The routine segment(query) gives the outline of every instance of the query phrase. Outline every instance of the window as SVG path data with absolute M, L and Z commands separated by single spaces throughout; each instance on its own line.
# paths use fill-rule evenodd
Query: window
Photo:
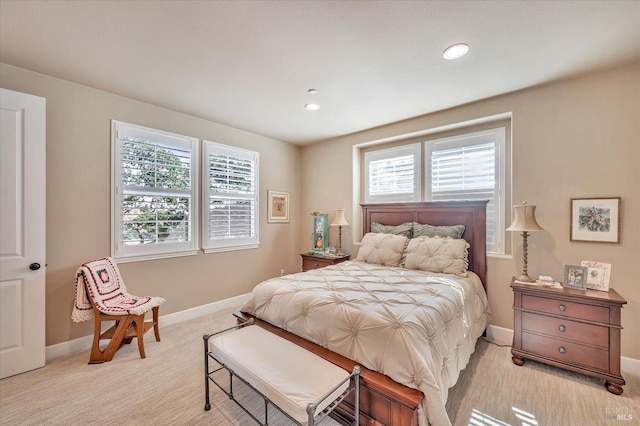
M 112 255 L 119 261 L 131 261 L 196 254 L 198 247 L 198 194 L 197 175 L 198 143 L 197 139 L 116 121 L 112 121 L 113 175 Z
M 421 181 L 420 177 L 421 163 L 421 144 L 418 143 L 399 147 L 367 152 L 364 154 L 365 168 L 365 202 L 387 202 L 410 201 L 420 201 L 421 193 Z
M 364 202 L 429 201 L 464 200 L 490 200 L 487 207 L 487 253 L 504 254 L 505 146 L 505 127 L 465 134 L 424 142 L 425 177 L 421 176 L 422 143 L 417 143 L 374 151 L 364 152 Z M 422 194 L 420 182 L 424 181 L 424 194 Z
M 259 244 L 258 235 L 258 209 L 259 203 L 258 192 L 258 153 L 211 142 L 204 141 L 203 170 L 203 180 L 205 184 L 205 201 L 203 205 L 204 224 L 203 231 L 203 247 L 206 253 L 221 251 L 257 248 Z
M 504 128 L 499 128 L 430 141 L 426 143 L 427 170 L 426 175 L 426 200 L 431 201 L 458 200 L 490 200 L 487 206 L 487 253 L 504 254 L 504 210 L 503 206 L 504 200 Z

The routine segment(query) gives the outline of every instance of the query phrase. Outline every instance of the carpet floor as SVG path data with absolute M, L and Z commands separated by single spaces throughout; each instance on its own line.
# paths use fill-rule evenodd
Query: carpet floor
M 160 329 L 162 342 L 155 342 L 152 331 L 145 336 L 146 359 L 140 359 L 136 342 L 119 349 L 112 362 L 88 366 L 89 350 L 48 361 L 44 368 L 0 380 L 0 425 L 250 425 L 254 422 L 215 386 L 211 388 L 211 411 L 204 411 L 203 335 L 233 326 L 235 322 L 229 309 Z M 601 380 L 528 361 L 521 368 L 512 364 L 509 347 L 500 347 L 480 339 L 470 362 L 454 387 L 450 389 L 446 408 L 453 425 L 520 425 L 531 426 L 640 425 L 640 376 L 623 374 L 627 382 L 622 396 L 615 396 L 606 391 Z M 235 391 L 260 419 L 265 409 L 261 399 L 239 385 Z M 270 409 L 270 425 L 289 425 L 289 421 L 274 409 Z M 333 419 L 326 419 L 321 425 L 337 426 Z

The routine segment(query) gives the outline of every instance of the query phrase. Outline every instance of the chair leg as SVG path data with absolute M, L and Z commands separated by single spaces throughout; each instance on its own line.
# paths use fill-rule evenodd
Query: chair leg
M 152 309 L 153 314 L 154 332 L 156 341 L 158 342 L 160 341 L 159 326 L 158 318 L 159 314 L 159 307 L 157 306 Z
M 133 321 L 135 324 L 139 351 L 141 359 L 146 357 L 144 347 L 144 335 L 145 331 L 144 320 L 145 314 L 133 317 Z
M 96 320 L 96 324 L 94 336 L 94 344 L 91 351 L 89 364 L 93 364 L 107 362 L 111 361 L 116 352 L 123 343 L 127 330 L 131 324 L 134 317 L 130 315 L 124 317 L 116 323 L 116 328 L 112 337 L 111 337 L 107 346 L 104 350 L 100 350 L 99 346 L 100 334 L 100 327 L 99 320 Z
M 89 364 L 104 363 L 104 355 L 102 350 L 101 352 L 99 345 L 100 341 L 101 329 L 101 322 L 98 315 L 94 319 L 94 336 L 93 343 L 90 355 L 90 359 Z

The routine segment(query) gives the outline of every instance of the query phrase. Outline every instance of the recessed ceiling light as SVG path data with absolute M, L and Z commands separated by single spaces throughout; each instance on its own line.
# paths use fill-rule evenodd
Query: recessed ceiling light
M 446 48 L 443 53 L 443 57 L 450 60 L 459 58 L 465 55 L 469 50 L 469 46 L 464 43 L 457 43 Z
M 318 90 L 316 89 L 310 89 L 309 88 L 308 93 L 313 95 L 318 93 Z
M 305 105 L 305 108 L 308 110 L 314 111 L 319 109 L 321 107 L 317 104 L 313 103 L 310 103 Z

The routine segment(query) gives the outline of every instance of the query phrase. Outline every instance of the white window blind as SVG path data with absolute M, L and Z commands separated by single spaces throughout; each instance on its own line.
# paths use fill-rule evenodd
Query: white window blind
M 437 201 L 454 200 L 489 200 L 487 208 L 487 252 L 500 254 L 504 253 L 503 208 L 504 192 L 503 188 L 504 162 L 504 128 L 495 129 L 456 136 L 427 142 L 426 150 L 428 162 L 427 200 Z
M 258 188 L 258 153 L 211 142 L 204 141 L 203 174 L 208 190 L 203 212 L 205 219 L 205 224 L 203 230 L 203 245 L 206 253 L 221 251 L 256 248 L 259 244 L 258 235 L 258 209 L 259 205 Z
M 421 192 L 420 178 L 421 158 L 421 143 L 368 152 L 364 155 L 365 164 L 365 202 L 419 201 Z
M 194 254 L 197 250 L 198 223 L 197 216 L 197 190 L 196 171 L 198 148 L 198 139 L 119 122 L 112 121 L 113 163 L 113 217 L 112 256 L 121 261 L 149 259 Z

